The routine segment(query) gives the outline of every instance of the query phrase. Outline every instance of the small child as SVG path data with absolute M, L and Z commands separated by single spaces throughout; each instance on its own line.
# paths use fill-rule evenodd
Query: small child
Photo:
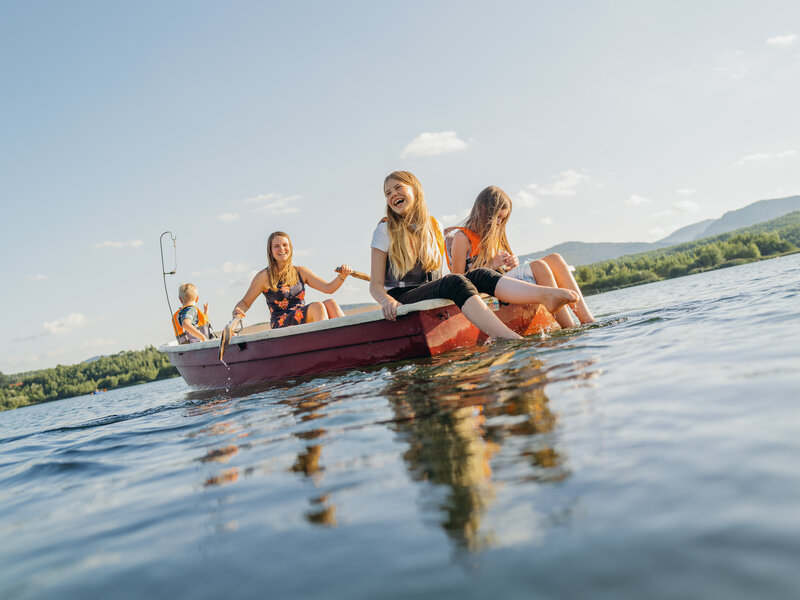
M 185 283 L 179 286 L 178 293 L 182 306 L 173 316 L 173 325 L 179 345 L 208 340 L 209 335 L 208 318 L 207 314 L 208 304 L 204 304 L 202 311 L 195 305 L 199 298 L 197 288 L 193 283 Z

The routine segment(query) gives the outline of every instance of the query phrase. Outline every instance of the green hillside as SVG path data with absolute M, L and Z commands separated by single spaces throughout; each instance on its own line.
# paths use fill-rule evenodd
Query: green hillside
M 114 355 L 102 357 L 92 361 L 68 366 L 60 365 L 54 368 L 27 372 L 14 375 L 5 375 L 0 372 L 0 410 L 4 410 L 64 398 L 88 394 L 96 390 L 112 389 L 177 376 L 177 370 L 170 365 L 167 356 L 152 346 L 139 351 L 125 351 Z
M 795 252 L 800 248 L 800 210 L 775 219 L 733 231 L 669 247 L 581 266 L 576 269 L 575 276 L 584 293 L 588 294 L 671 278 L 718 268 L 736 265 Z

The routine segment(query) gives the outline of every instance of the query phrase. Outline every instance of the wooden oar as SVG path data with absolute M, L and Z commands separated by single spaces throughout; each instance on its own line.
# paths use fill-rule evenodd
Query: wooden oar
M 352 271 L 350 274 L 352 277 L 366 281 L 370 281 L 370 276 L 364 273 L 357 271 Z M 336 272 L 341 273 L 341 269 L 342 268 L 338 267 L 334 269 Z
M 229 322 L 222 331 L 219 350 L 219 360 L 224 363 L 223 357 L 226 347 L 228 346 L 233 335 L 234 330 L 241 320 L 241 317 L 236 317 Z

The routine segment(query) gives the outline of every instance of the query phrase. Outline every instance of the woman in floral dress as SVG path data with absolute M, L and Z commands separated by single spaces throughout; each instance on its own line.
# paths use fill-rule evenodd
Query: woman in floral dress
M 326 282 L 307 267 L 292 264 L 293 248 L 289 236 L 281 231 L 275 231 L 268 238 L 268 266 L 257 273 L 252 281 L 246 294 L 237 304 L 233 310 L 233 318 L 243 318 L 248 310 L 259 294 L 263 294 L 271 314 L 271 328 L 278 328 L 303 323 L 320 321 L 345 315 L 334 299 L 305 304 L 305 284 L 319 291 L 330 294 L 338 290 L 352 270 L 350 266 L 345 264 L 339 268 L 340 272 L 332 281 Z

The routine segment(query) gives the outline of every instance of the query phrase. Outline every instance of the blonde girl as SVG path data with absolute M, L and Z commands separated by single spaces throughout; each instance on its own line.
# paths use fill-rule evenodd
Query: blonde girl
M 381 306 L 384 317 L 389 320 L 396 320 L 397 306 L 434 298 L 445 298 L 453 301 L 473 324 L 492 337 L 513 339 L 521 337 L 503 324 L 481 299 L 479 293 L 490 294 L 507 303 L 524 304 L 542 303 L 551 312 L 557 311 L 565 305 L 578 299 L 573 291 L 538 286 L 525 282 L 503 277 L 495 271 L 484 268 L 476 268 L 465 274 L 442 275 L 444 240 L 440 224 L 429 215 L 421 183 L 411 172 L 395 170 L 384 179 L 384 194 L 386 205 L 386 216 L 378 225 L 373 234 L 371 253 L 371 272 L 370 293 Z
M 519 260 L 511 251 L 506 234 L 506 226 L 512 210 L 511 198 L 501 189 L 490 185 L 477 196 L 470 214 L 462 226 L 449 228 L 445 231 L 448 262 L 452 273 L 466 273 L 475 268 L 484 267 L 498 271 L 508 277 L 548 287 L 559 287 L 574 291 L 579 297 L 573 309 L 581 324 L 595 321 L 567 264 L 559 254 L 551 254 L 543 258 L 520 265 Z M 564 307 L 553 314 L 564 329 L 575 325 L 568 310 Z
M 345 264 L 341 266 L 339 275 L 329 282 L 323 280 L 307 267 L 292 264 L 293 247 L 289 235 L 281 231 L 275 231 L 268 237 L 268 266 L 255 275 L 246 294 L 237 304 L 233 310 L 233 318 L 242 318 L 258 296 L 263 293 L 271 314 L 271 328 L 279 328 L 297 324 L 320 321 L 345 315 L 334 298 L 305 305 L 305 284 L 324 293 L 331 294 L 337 290 L 352 271 L 351 267 Z

